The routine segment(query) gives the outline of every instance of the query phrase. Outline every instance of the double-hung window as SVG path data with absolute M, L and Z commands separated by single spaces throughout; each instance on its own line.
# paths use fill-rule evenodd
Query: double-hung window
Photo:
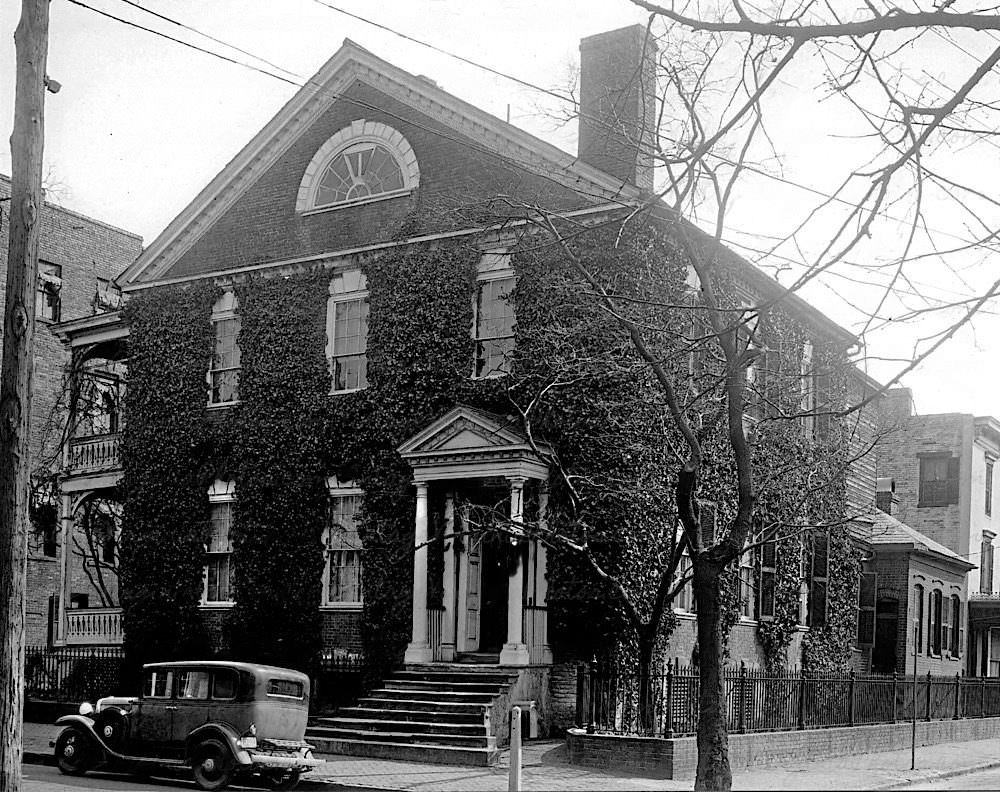
M 209 405 L 217 405 L 235 403 L 239 398 L 240 352 L 238 341 L 240 329 L 240 318 L 238 314 L 238 302 L 234 293 L 226 292 L 214 305 L 211 319 L 214 327 L 214 350 L 209 369 Z
M 760 546 L 760 575 L 758 609 L 758 615 L 761 620 L 769 620 L 775 617 L 775 590 L 777 555 L 777 543 L 772 537 L 764 540 Z
M 817 528 L 809 538 L 810 546 L 810 568 L 808 614 L 808 625 L 812 628 L 818 628 L 826 625 L 829 575 L 829 531 Z
M 993 541 L 995 537 L 992 533 L 984 530 L 981 543 L 980 568 L 980 593 L 987 594 L 993 594 L 993 580 L 994 552 Z
M 327 607 L 351 608 L 361 606 L 363 600 L 362 589 L 362 545 L 358 532 L 358 521 L 363 501 L 363 491 L 350 482 L 340 482 L 333 476 L 328 481 L 329 494 L 328 517 L 324 538 L 326 561 L 323 577 L 323 605 Z
M 930 593 L 928 615 L 928 655 L 940 656 L 942 652 L 943 636 L 943 598 L 941 590 L 935 589 Z
M 935 507 L 958 503 L 959 483 L 959 458 L 946 453 L 919 455 L 919 492 L 918 507 Z
M 512 294 L 515 286 L 515 279 L 508 252 L 485 253 L 479 264 L 474 304 L 473 337 L 475 344 L 474 377 L 483 378 L 508 374 L 511 369 L 511 358 L 514 348 L 514 332 L 515 314 Z
M 369 305 L 366 275 L 357 270 L 350 270 L 336 275 L 331 279 L 327 315 L 327 356 L 332 378 L 332 393 L 350 392 L 367 387 L 367 346 Z
M 232 604 L 234 600 L 232 586 L 232 509 L 235 498 L 235 482 L 216 480 L 208 491 L 211 510 L 209 538 L 206 547 L 206 558 L 202 604 L 209 605 Z
M 984 512 L 986 516 L 991 516 L 992 512 L 993 486 L 993 478 L 995 459 L 987 455 L 985 463 Z
M 38 283 L 36 291 L 36 318 L 48 322 L 59 322 L 61 318 L 61 299 L 60 295 L 62 284 L 62 267 L 56 264 L 40 261 L 38 267 Z

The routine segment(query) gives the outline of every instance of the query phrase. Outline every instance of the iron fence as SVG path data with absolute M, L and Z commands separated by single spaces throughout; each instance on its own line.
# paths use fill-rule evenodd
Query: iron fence
M 352 705 L 364 694 L 373 683 L 375 672 L 361 654 L 346 652 L 331 652 L 323 655 L 320 660 L 319 669 L 312 683 L 311 700 L 310 704 L 313 714 L 335 711 L 339 708 Z
M 805 673 L 795 670 L 772 672 L 740 666 L 723 669 L 723 681 L 727 722 L 730 733 L 741 733 L 852 726 L 909 721 L 914 715 L 921 720 L 933 720 L 1000 716 L 1000 678 L 921 675 L 914 681 L 913 676 Z M 576 722 L 589 731 L 626 735 L 671 737 L 694 734 L 697 730 L 699 682 L 698 668 L 680 667 L 672 663 L 645 674 L 625 672 L 604 664 L 592 663 L 578 666 Z
M 25 652 L 25 695 L 26 699 L 63 702 L 92 701 L 100 697 L 121 693 L 124 665 L 124 654 L 121 647 L 62 647 L 28 646 Z

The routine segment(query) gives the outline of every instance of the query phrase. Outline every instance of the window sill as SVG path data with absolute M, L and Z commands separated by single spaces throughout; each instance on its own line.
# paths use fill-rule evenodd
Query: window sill
M 241 405 L 241 401 L 239 399 L 225 402 L 209 402 L 207 405 L 207 409 L 212 410 L 224 409 Z
M 363 602 L 342 602 L 338 603 L 325 603 L 320 606 L 321 611 L 338 612 L 359 612 L 363 610 Z
M 367 386 L 350 389 L 337 390 L 331 389 L 328 395 L 334 396 L 343 395 L 360 392 L 361 391 L 367 390 L 368 386 Z
M 489 374 L 476 376 L 475 374 L 471 375 L 471 379 L 475 381 L 481 381 L 504 378 L 504 377 L 508 377 L 512 374 L 509 372 L 494 372 Z
M 300 213 L 301 217 L 307 217 L 370 204 L 392 199 L 409 196 L 413 192 L 413 188 L 404 188 L 404 189 L 369 197 L 363 199 L 347 202 L 311 208 Z
M 235 601 L 230 601 L 226 602 L 203 602 L 199 604 L 199 608 L 203 610 L 227 610 L 235 607 Z

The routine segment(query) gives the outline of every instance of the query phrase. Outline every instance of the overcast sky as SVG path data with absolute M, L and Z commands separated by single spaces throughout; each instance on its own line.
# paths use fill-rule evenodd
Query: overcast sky
M 50 200 L 139 234 L 149 243 L 295 92 L 295 86 L 117 22 L 65 0 L 52 0 L 48 73 L 63 86 L 46 104 L 45 178 Z M 493 114 L 515 124 L 574 154 L 576 146 L 575 123 L 561 126 L 552 121 L 553 99 L 325 7 L 315 0 L 145 0 L 145 6 L 289 70 L 298 82 L 311 77 L 347 37 L 409 72 L 430 76 L 444 89 Z M 565 89 L 579 60 L 579 38 L 644 20 L 645 14 L 624 0 L 395 0 L 391 2 L 328 0 L 335 5 L 495 69 L 545 87 Z M 919 412 L 965 412 L 1000 415 L 1000 375 L 996 361 L 1000 324 L 992 309 L 972 330 L 962 332 L 905 382 L 914 389 Z M 826 190 L 843 175 L 836 170 L 844 149 L 824 112 L 841 112 L 823 102 L 804 73 L 801 84 L 784 86 L 789 106 L 772 132 L 786 157 L 784 173 L 797 183 Z M 759 178 L 740 192 L 732 232 L 734 241 L 750 233 L 777 232 L 804 203 L 803 190 Z M 931 259 L 915 274 L 919 287 L 941 300 L 970 294 L 999 266 L 962 259 L 962 278 Z M 849 329 L 857 330 L 861 288 L 841 275 L 818 284 L 804 295 Z M 251 58 L 140 11 L 122 0 L 84 0 L 90 6 L 245 62 Z M 890 328 L 869 338 L 870 350 L 880 357 L 904 357 L 920 328 Z M 14 34 L 20 3 L 0 4 L 0 75 L 14 75 Z M 13 112 L 13 80 L 5 78 L 0 111 L 0 138 L 9 139 Z M 939 43 L 930 57 L 935 68 L 965 70 L 961 55 Z M 901 229 L 888 226 L 861 255 L 877 256 L 877 245 L 891 245 Z M 997 146 L 971 154 L 982 163 L 999 161 Z M 875 364 L 870 372 L 885 380 L 893 370 L 889 364 Z M 10 173 L 10 153 L 0 152 L 0 171 Z

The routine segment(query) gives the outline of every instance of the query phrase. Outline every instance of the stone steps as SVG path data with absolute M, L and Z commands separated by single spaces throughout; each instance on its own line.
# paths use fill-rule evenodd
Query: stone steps
M 467 764 L 481 766 L 494 764 L 499 755 L 494 734 L 490 730 L 488 713 L 495 700 L 509 689 L 518 675 L 499 670 L 496 666 L 436 665 L 413 666 L 393 674 L 354 706 L 342 709 L 333 716 L 313 719 L 307 730 L 307 739 L 320 752 L 403 759 L 446 764 Z

